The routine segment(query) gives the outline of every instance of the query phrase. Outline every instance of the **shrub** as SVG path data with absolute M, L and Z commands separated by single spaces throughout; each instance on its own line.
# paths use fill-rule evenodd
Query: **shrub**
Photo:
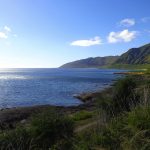
M 32 142 L 33 141 L 31 137 L 30 138 L 29 134 L 25 128 L 17 128 L 17 129 L 10 131 L 6 131 L 5 133 L 1 133 L 0 136 L 0 149 L 3 150 L 28 150 L 32 149 L 33 150 L 34 148 L 34 146 Z
M 97 111 L 99 119 L 100 120 L 104 123 L 108 121 L 110 118 L 111 116 L 112 118 L 112 100 L 110 96 L 111 95 L 105 95 L 107 94 L 104 95 L 102 94 L 98 96 L 96 100 L 97 102 Z
M 143 150 L 149 150 L 150 146 L 150 107 L 137 107 L 132 111 L 125 114 L 119 117 L 115 118 L 104 128 L 103 129 L 101 135 L 101 139 L 99 144 L 105 148 L 112 150 L 136 150 L 142 149 Z
M 134 79 L 132 78 L 126 77 L 126 78 L 118 80 L 115 84 L 113 88 L 113 90 L 111 94 L 100 95 L 97 99 L 98 105 L 97 105 L 100 111 L 104 114 L 106 115 L 106 119 L 109 120 L 109 119 L 118 115 L 122 113 L 122 112 L 129 111 L 133 108 L 139 103 L 140 103 L 140 96 L 136 93 L 135 89 L 136 87 L 136 83 Z
M 114 88 L 112 104 L 112 109 L 115 115 L 118 114 L 122 113 L 124 111 L 129 111 L 133 108 L 140 102 L 139 97 L 135 91 L 136 85 L 136 83 L 133 78 L 131 78 L 127 77 L 127 78 L 122 79 L 117 82 Z
M 92 129 L 88 129 L 87 131 L 82 132 L 79 134 L 77 136 L 74 141 L 73 146 L 73 150 L 94 150 L 95 145 L 97 145 L 99 140 L 99 129 L 95 128 L 90 128 Z
M 59 144 L 61 145 L 65 143 L 65 140 L 71 139 L 71 138 L 73 135 L 73 121 L 67 117 L 66 117 L 59 113 L 57 113 L 54 111 L 50 110 L 42 113 L 38 115 L 33 117 L 31 121 L 31 124 L 29 130 L 31 134 L 31 135 L 35 140 L 36 138 L 36 144 L 38 144 L 38 146 L 43 148 L 44 149 L 50 148 L 51 146 L 56 144 L 59 145 Z
M 69 118 L 61 114 L 60 114 L 53 110 L 49 110 L 39 114 L 33 116 L 28 126 L 14 129 L 15 130 L 5 131 L 6 132 L 0 134 L 0 148 L 3 150 L 14 150 L 12 149 L 19 150 L 47 150 L 50 148 L 60 150 L 66 150 L 68 147 L 70 150 L 73 134 L 74 126 L 73 121 Z

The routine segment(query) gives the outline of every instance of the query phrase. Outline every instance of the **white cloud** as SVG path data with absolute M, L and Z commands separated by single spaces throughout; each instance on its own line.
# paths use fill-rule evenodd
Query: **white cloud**
M 135 25 L 135 20 L 130 18 L 128 18 L 121 20 L 120 23 L 121 26 L 129 27 Z
M 6 26 L 4 26 L 4 30 L 8 32 L 12 32 L 11 31 L 10 27 Z
M 124 30 L 119 32 L 110 32 L 108 38 L 108 42 L 110 43 L 125 42 L 129 42 L 136 38 L 138 32 L 136 31 L 130 31 L 127 29 Z
M 7 39 L 8 36 L 7 35 L 5 32 L 0 32 L 0 39 Z
M 10 27 L 6 26 L 4 26 L 0 31 L 0 39 L 7 39 L 10 34 L 11 30 Z
M 79 46 L 86 47 L 95 45 L 99 45 L 103 43 L 102 42 L 101 38 L 97 36 L 98 37 L 91 38 L 93 39 L 85 40 L 77 40 L 72 42 L 71 45 L 74 46 Z

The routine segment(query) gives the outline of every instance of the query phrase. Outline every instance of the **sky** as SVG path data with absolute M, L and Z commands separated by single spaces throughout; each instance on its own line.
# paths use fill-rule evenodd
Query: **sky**
M 53 68 L 58 67 L 65 63 L 72 61 L 90 57 L 117 55 L 120 55 L 133 47 L 138 47 L 148 43 L 150 43 L 150 0 L 78 0 L 0 0 L 0 68 Z

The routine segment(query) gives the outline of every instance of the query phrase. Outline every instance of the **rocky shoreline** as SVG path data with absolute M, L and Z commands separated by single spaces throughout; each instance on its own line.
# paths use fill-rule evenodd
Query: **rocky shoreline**
M 96 105 L 96 97 L 100 95 L 100 94 L 108 91 L 112 88 L 110 87 L 109 87 L 105 89 L 97 92 L 93 92 L 83 93 L 79 95 L 75 95 L 73 96 L 79 99 L 84 103 L 77 106 L 70 106 L 66 107 L 62 106 L 42 105 L 37 106 L 21 107 L 8 108 L 2 109 L 0 111 L 0 129 L 13 128 L 18 122 L 23 123 L 29 118 L 33 115 L 41 112 L 48 109 L 57 109 L 55 110 L 61 113 L 69 114 L 74 113 L 78 111 L 85 110 L 90 111 L 95 109 Z

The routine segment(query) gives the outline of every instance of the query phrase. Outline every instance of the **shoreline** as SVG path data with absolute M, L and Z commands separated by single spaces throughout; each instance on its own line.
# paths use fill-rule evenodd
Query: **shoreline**
M 82 101 L 80 97 L 80 100 L 84 103 L 77 106 L 63 106 L 45 105 L 39 105 L 33 106 L 21 107 L 5 108 L 0 110 L 0 129 L 4 129 L 12 127 L 12 128 L 16 126 L 17 123 L 27 122 L 25 121 L 31 117 L 31 116 L 35 114 L 40 113 L 45 110 L 50 109 L 54 109 L 59 112 L 65 114 L 70 114 L 75 113 L 79 111 L 85 110 L 90 111 L 94 110 L 96 107 L 96 97 L 101 94 L 111 90 L 113 87 L 114 86 L 110 86 L 106 88 L 105 88 L 102 90 L 95 92 L 88 92 L 80 95 L 81 98 L 82 96 Z
M 131 72 L 117 72 L 113 74 L 127 75 L 144 75 L 144 72 L 133 72 L 129 71 Z
M 83 110 L 90 111 L 91 111 L 95 110 L 97 106 L 97 102 L 96 99 L 102 94 L 106 94 L 113 89 L 113 87 L 114 83 L 119 79 L 114 79 L 116 80 L 112 80 L 109 84 L 105 85 L 102 86 L 104 87 L 93 92 L 85 92 L 80 94 L 74 95 L 72 96 L 75 98 L 76 98 L 82 102 L 81 104 L 72 106 L 59 106 L 47 104 L 40 105 L 24 106 L 15 107 L 7 108 L 1 108 L 0 111 L 0 129 L 3 130 L 4 130 L 8 128 L 15 128 L 18 123 L 22 123 L 21 124 L 26 122 L 35 114 L 40 113 L 48 109 L 55 109 L 58 113 L 67 114 L 69 115 Z

